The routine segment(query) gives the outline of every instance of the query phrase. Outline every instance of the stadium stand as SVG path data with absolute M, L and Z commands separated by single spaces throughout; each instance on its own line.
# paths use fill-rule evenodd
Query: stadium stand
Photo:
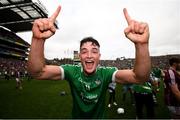
M 118 58 L 115 60 L 100 60 L 100 65 L 108 67 L 113 66 L 119 68 L 117 69 L 122 69 L 133 68 L 134 62 L 134 58 L 126 58 L 120 59 L 122 58 Z M 180 58 L 180 54 L 169 54 L 169 55 L 153 56 L 151 56 L 152 65 L 153 64 L 159 66 L 162 70 L 163 68 L 163 70 L 168 68 L 169 67 L 168 64 L 169 66 L 168 62 L 169 58 L 174 57 Z M 59 65 L 66 64 L 77 64 L 75 63 L 74 63 L 74 59 L 67 58 L 61 59 L 56 58 L 52 60 L 47 60 L 46 58 L 46 62 L 49 64 Z
M 9 29 L 14 32 L 17 32 L 28 31 L 32 29 L 32 24 L 35 19 L 40 18 L 47 18 L 48 16 L 47 10 L 46 9 L 41 3 L 39 0 L 0 0 L 0 26 L 3 26 Z M 56 27 L 58 26 L 55 23 Z
M 0 57 L 5 58 L 14 58 L 24 60 L 27 58 L 28 54 L 28 49 L 30 46 L 30 44 L 25 41 L 14 33 L 5 29 L 2 27 L 0 27 Z
M 122 59 L 118 58 L 115 60 L 101 60 L 100 64 L 104 66 L 114 66 L 120 69 L 123 69 L 132 68 L 134 64 L 134 58 L 126 58 Z M 162 69 L 166 69 L 170 66 L 168 66 L 169 64 L 168 62 L 169 58 L 174 57 L 180 58 L 180 54 L 169 54 L 169 55 L 153 56 L 151 56 L 151 60 L 152 64 L 153 64 L 157 66 Z
M 41 0 L 0 0 L 0 75 L 9 74 L 11 77 L 15 71 L 19 71 L 24 74 L 28 72 L 27 71 L 26 69 L 27 65 L 26 60 L 28 55 L 28 51 L 30 46 L 26 41 L 19 37 L 16 33 L 19 32 L 29 31 L 32 29 L 32 25 L 34 20 L 40 18 L 47 18 L 48 16 L 48 12 L 41 2 L 39 1 Z M 58 28 L 56 23 L 58 22 L 55 23 L 56 28 Z
M 18 36 L 15 34 L 18 32 L 30 31 L 32 29 L 32 25 L 34 20 L 40 18 L 47 18 L 48 16 L 48 12 L 41 2 L 39 1 L 41 0 L 0 0 L 0 46 L 0 57 L 16 58 L 24 60 L 27 57 L 28 49 L 30 46 L 28 43 Z M 57 27 L 57 25 L 55 22 L 55 26 Z

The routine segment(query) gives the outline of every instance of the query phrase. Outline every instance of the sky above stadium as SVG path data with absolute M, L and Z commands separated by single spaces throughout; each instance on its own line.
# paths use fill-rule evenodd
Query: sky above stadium
M 101 48 L 101 59 L 114 59 L 122 57 L 133 58 L 135 54 L 134 44 L 124 36 L 124 30 L 127 26 L 126 20 L 125 20 L 123 12 L 123 8 L 127 8 L 130 16 L 137 21 L 141 21 L 149 23 L 150 33 L 150 38 L 149 43 L 150 55 L 153 56 L 171 54 L 180 54 L 180 0 L 41 0 L 42 2 L 49 12 L 49 16 L 55 11 L 58 5 L 61 5 L 62 9 L 57 19 L 59 28 L 56 32 L 56 34 L 47 40 L 45 46 L 45 57 L 49 59 L 57 58 L 61 58 L 68 57 L 73 58 L 73 50 L 79 50 L 79 41 L 85 37 L 92 36 L 100 42 Z M 31 43 L 32 32 L 25 32 L 23 33 L 18 33 L 21 37 L 29 43 Z

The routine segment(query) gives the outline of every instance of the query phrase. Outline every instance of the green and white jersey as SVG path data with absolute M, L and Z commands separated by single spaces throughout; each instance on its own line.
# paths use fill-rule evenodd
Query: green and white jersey
M 161 69 L 159 68 L 153 68 L 151 72 L 153 77 L 158 78 L 160 79 L 161 77 Z
M 109 83 L 113 81 L 115 81 L 115 74 L 117 70 L 117 68 L 113 67 L 98 67 L 93 75 L 85 75 L 83 71 L 82 72 L 82 67 L 77 65 L 63 65 L 59 68 L 61 68 L 62 74 L 62 79 L 64 79 L 68 81 L 70 86 L 73 99 L 73 104 L 72 117 L 75 118 L 103 118 L 104 114 L 105 104 L 106 93 L 108 86 Z
M 142 84 L 134 84 L 133 87 L 134 92 L 141 93 L 148 93 L 146 94 L 152 93 L 152 88 L 151 83 L 147 82 L 146 82 Z

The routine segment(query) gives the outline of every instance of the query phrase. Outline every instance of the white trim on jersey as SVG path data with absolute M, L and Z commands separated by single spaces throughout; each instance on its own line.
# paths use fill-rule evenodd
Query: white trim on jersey
M 64 70 L 61 66 L 59 66 L 61 73 L 61 80 L 64 80 L 65 77 Z
M 64 80 L 65 77 L 64 70 L 61 66 L 59 66 L 61 73 L 61 80 Z M 115 82 L 116 80 L 115 76 L 118 70 L 117 70 L 113 73 L 112 78 L 112 82 Z
M 112 76 L 112 82 L 115 82 L 116 81 L 116 77 L 115 76 L 118 70 L 114 71 L 114 72 Z

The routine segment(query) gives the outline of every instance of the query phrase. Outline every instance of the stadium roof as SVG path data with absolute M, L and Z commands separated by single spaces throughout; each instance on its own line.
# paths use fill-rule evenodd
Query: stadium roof
M 48 16 L 46 8 L 43 6 L 39 0 L 4 0 L 0 0 L 0 26 L 3 26 L 11 30 L 11 31 L 16 32 L 28 31 L 32 29 L 32 24 L 35 19 L 40 18 L 47 18 Z M 57 28 L 57 25 L 56 26 Z

